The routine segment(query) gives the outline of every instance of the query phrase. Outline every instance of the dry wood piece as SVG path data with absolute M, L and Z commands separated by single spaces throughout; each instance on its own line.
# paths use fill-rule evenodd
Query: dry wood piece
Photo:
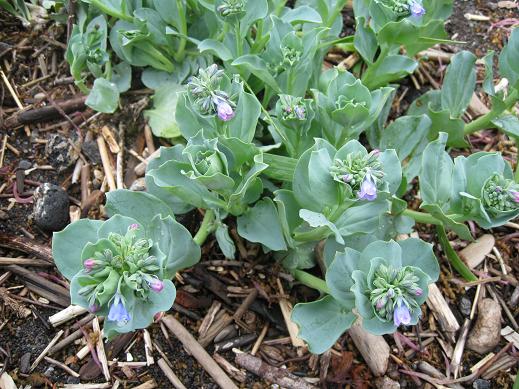
M 214 300 L 212 304 L 204 318 L 200 326 L 198 331 L 200 336 L 203 337 L 214 321 L 217 314 L 221 307 L 221 302 Z
M 316 389 L 316 387 L 307 382 L 303 379 L 294 375 L 287 370 L 271 366 L 267 364 L 258 358 L 246 353 L 236 353 L 235 360 L 236 364 L 242 367 L 260 377 L 268 381 L 289 389 Z
M 160 157 L 160 149 L 158 149 L 145 159 L 146 162 L 142 162 L 137 165 L 134 169 L 135 174 L 139 177 L 143 176 L 145 173 L 147 165 L 147 163 L 156 157 Z
M 73 389 L 108 389 L 112 387 L 112 383 L 101 383 L 99 384 L 66 384 L 65 383 L 64 388 Z
M 14 381 L 10 375 L 4 372 L 0 377 L 0 388 L 3 389 L 17 389 L 17 387 Z
M 492 234 L 486 234 L 478 238 L 476 242 L 470 244 L 458 253 L 459 255 L 471 269 L 472 269 L 478 266 L 492 250 L 495 244 L 495 240 Z
M 8 265 L 7 269 L 27 280 L 27 287 L 47 299 L 65 307 L 70 305 L 70 298 L 69 291 L 65 288 L 40 276 L 29 270 L 16 265 Z
M 103 126 L 101 129 L 101 133 L 107 144 L 113 154 L 116 154 L 120 152 L 120 147 L 115 138 L 111 130 L 108 126 Z
M 431 310 L 435 316 L 443 330 L 453 339 L 456 332 L 460 327 L 446 300 L 445 299 L 436 284 L 429 284 L 429 294 L 426 302 L 428 306 Z
M 63 334 L 65 332 L 61 329 L 36 359 L 31 366 L 28 372 L 32 372 L 46 355 L 47 355 L 48 351 L 52 348 Z
M 236 385 L 232 381 L 204 349 L 181 323 L 172 316 L 171 315 L 167 315 L 161 320 L 166 326 L 182 343 L 187 350 L 202 366 L 211 376 L 216 382 L 221 387 L 225 389 L 237 389 Z
M 35 123 L 39 123 L 61 118 L 62 116 L 57 107 L 52 105 L 44 107 L 21 111 L 6 119 L 2 127 L 4 129 L 15 128 L 25 124 Z M 67 113 L 85 109 L 85 104 L 86 96 L 79 97 L 55 103 L 63 112 Z
M 511 327 L 507 326 L 501 330 L 501 335 L 508 341 L 513 343 L 515 348 L 519 348 L 519 334 L 512 329 Z
M 60 368 L 66 372 L 68 374 L 74 377 L 79 377 L 79 374 L 64 364 L 60 362 L 49 357 L 45 356 L 44 358 L 47 362 L 59 367 Z
M 49 321 L 52 326 L 57 327 L 66 322 L 75 318 L 76 317 L 81 315 L 87 312 L 85 308 L 78 306 L 74 305 L 70 305 L 70 306 L 59 312 L 49 317 Z
M 349 335 L 374 375 L 377 376 L 383 376 L 387 370 L 390 350 L 389 346 L 383 337 L 374 335 L 368 332 L 363 329 L 361 324 L 358 319 L 357 321 L 348 331 Z
M 53 264 L 52 253 L 49 247 L 36 243 L 30 239 L 11 234 L 4 233 L 0 233 L 0 246 L 2 246 L 21 251 L 39 258 L 49 262 Z
M 305 347 L 304 341 L 297 336 L 299 331 L 298 327 L 291 319 L 291 315 L 293 308 L 289 300 L 284 297 L 285 293 L 281 282 L 279 278 L 277 278 L 277 283 L 280 294 L 279 305 L 288 331 L 293 345 L 295 347 Z
M 157 363 L 165 375 L 171 383 L 175 389 L 186 389 L 186 388 L 167 363 L 164 358 L 160 358 Z
M 246 380 L 246 373 L 243 371 L 235 367 L 222 356 L 219 354 L 214 354 L 213 357 L 216 362 L 234 379 L 239 382 L 244 383 Z
M 150 334 L 145 328 L 143 331 L 143 336 L 145 347 L 146 363 L 147 367 L 154 364 L 154 359 L 152 355 L 153 351 L 153 347 Z
M 49 355 L 54 354 L 70 344 L 76 340 L 81 338 L 83 336 L 83 332 L 81 328 L 80 328 L 70 334 L 62 340 L 49 350 Z M 92 327 L 92 321 L 95 316 L 92 314 L 90 314 L 85 317 L 69 328 L 73 329 L 83 326 L 83 330 L 88 329 Z M 98 317 L 99 322 L 102 322 L 104 318 L 102 317 Z M 79 359 L 85 358 L 84 357 Z M 88 345 L 87 348 L 88 351 Z
M 220 331 L 226 327 L 234 321 L 239 321 L 245 312 L 256 298 L 258 294 L 258 292 L 255 288 L 244 300 L 240 306 L 236 311 L 233 316 L 227 315 L 229 314 L 224 314 L 221 319 L 214 323 L 209 329 L 204 336 L 199 338 L 199 341 L 202 347 L 207 347 Z
M 468 319 L 466 319 L 460 332 L 460 335 L 458 339 L 452 355 L 451 362 L 451 369 L 454 373 L 454 377 L 457 378 L 459 374 L 461 366 L 461 360 L 465 346 L 466 341 L 471 321 Z
M 98 358 L 101 364 L 103 373 L 106 380 L 109 381 L 110 379 L 110 374 L 106 355 L 104 347 L 103 337 L 98 319 L 96 316 L 93 320 L 93 329 L 97 334 L 97 340 L 96 349 Z
M 152 389 L 157 388 L 157 384 L 155 380 L 153 379 L 152 379 L 138 386 L 136 386 L 132 389 Z
M 107 180 L 110 191 L 116 190 L 117 188 L 113 173 L 112 163 L 111 163 L 110 159 L 104 138 L 100 135 L 97 139 L 97 142 L 104 170 L 105 176 Z
M 156 150 L 153 139 L 153 136 L 152 131 L 149 125 L 147 123 L 144 128 L 144 132 L 146 144 L 147 149 L 149 154 L 153 154 Z
M 53 266 L 53 264 L 49 262 L 38 259 L 26 258 L 0 257 L 0 266 L 11 265 L 29 266 L 40 267 L 49 267 Z

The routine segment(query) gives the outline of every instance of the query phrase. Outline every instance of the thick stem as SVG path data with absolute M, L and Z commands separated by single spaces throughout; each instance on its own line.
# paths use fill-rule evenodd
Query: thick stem
M 243 49 L 242 44 L 241 31 L 239 22 L 238 21 L 235 25 L 235 29 L 236 49 L 236 56 L 238 57 L 242 56 Z
M 176 0 L 178 11 L 180 22 L 180 31 L 181 35 L 178 50 L 176 56 L 175 54 L 175 59 L 179 62 L 183 61 L 184 55 L 184 51 L 186 46 L 187 26 L 186 16 L 187 10 L 185 9 L 181 0 Z
M 410 217 L 419 223 L 425 224 L 442 225 L 441 221 L 435 218 L 431 215 L 427 213 L 415 211 L 410 209 L 405 209 L 402 214 L 406 216 Z
M 200 228 L 192 240 L 200 246 L 203 245 L 209 234 L 213 232 L 215 228 L 215 214 L 213 210 L 207 209 L 205 214 Z
M 465 264 L 459 257 L 456 252 L 451 246 L 444 228 L 443 226 L 438 225 L 436 228 L 440 243 L 447 257 L 454 268 L 465 280 L 470 282 L 479 280 L 478 279 Z
M 519 99 L 519 90 L 514 89 L 504 101 L 501 109 L 492 110 L 486 114 L 471 122 L 466 125 L 464 129 L 464 134 L 468 135 L 484 129 L 491 128 L 495 128 L 495 126 L 490 122 L 500 116 L 503 112 L 511 108 Z
M 294 278 L 303 284 L 311 288 L 318 290 L 323 293 L 330 294 L 330 291 L 325 281 L 302 270 L 296 269 L 293 273 Z

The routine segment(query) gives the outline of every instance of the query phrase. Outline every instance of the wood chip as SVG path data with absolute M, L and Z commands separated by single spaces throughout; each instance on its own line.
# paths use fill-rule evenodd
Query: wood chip
M 101 133 L 107 144 L 113 154 L 116 154 L 120 152 L 120 148 L 113 134 L 111 129 L 107 126 L 103 126 L 101 129 Z
M 467 20 L 480 21 L 490 21 L 490 17 L 489 16 L 479 15 L 467 13 L 463 15 Z
M 519 3 L 518 3 L 515 1 L 498 1 L 497 6 L 500 8 L 512 9 L 516 9 L 519 8 Z
M 492 250 L 495 244 L 495 238 L 490 234 L 485 234 L 477 239 L 475 242 L 471 243 L 466 247 L 459 252 L 460 258 L 465 261 L 469 268 L 473 269 L 479 265 Z
M 384 375 L 388 367 L 390 348 L 388 344 L 382 336 L 373 335 L 362 328 L 360 320 L 357 320 L 355 324 L 348 330 L 348 333 L 370 369 L 375 376 L 380 376 Z
M 77 317 L 87 312 L 85 308 L 75 305 L 71 305 L 66 308 L 49 317 L 49 321 L 53 327 L 57 327 L 64 323 Z
M 110 379 L 110 374 L 106 355 L 104 346 L 103 335 L 100 326 L 99 321 L 96 316 L 93 320 L 93 331 L 97 333 L 97 338 L 96 349 L 97 355 L 102 367 L 102 371 L 106 380 L 109 381 Z
M 0 388 L 3 389 L 17 389 L 17 387 L 14 381 L 10 375 L 4 372 L 0 377 Z
M 507 326 L 501 330 L 501 336 L 503 336 L 508 342 L 512 342 L 513 343 L 515 347 L 519 349 L 519 334 L 512 329 L 511 327 Z
M 175 389 L 186 389 L 186 388 L 167 363 L 164 358 L 160 358 L 157 363 L 165 375 L 171 383 Z
M 426 302 L 428 306 L 431 310 L 438 321 L 443 330 L 454 340 L 454 334 L 459 330 L 460 326 L 455 317 L 443 295 L 439 289 L 435 284 L 429 284 L 429 294 Z

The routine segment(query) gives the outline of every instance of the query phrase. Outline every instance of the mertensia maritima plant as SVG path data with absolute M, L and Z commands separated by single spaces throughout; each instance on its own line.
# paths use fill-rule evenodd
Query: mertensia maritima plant
M 481 89 L 492 101 L 490 112 L 468 123 L 463 120 L 476 86 L 476 56 L 463 50 L 452 57 L 442 87 L 419 96 L 404 115 L 390 118 L 399 80 L 413 73 L 419 65 L 416 55 L 437 43 L 449 42 L 443 26 L 452 9 L 452 0 L 354 0 L 355 35 L 341 37 L 343 0 L 299 0 L 290 8 L 281 0 L 221 0 L 217 1 L 136 2 L 124 1 L 125 7 L 96 1 L 80 4 L 89 12 L 79 21 L 69 47 L 68 61 L 79 86 L 91 88 L 89 99 L 106 108 L 114 106 L 102 84 L 124 85 L 124 67 L 141 67 L 143 83 L 156 91 L 152 108 L 145 112 L 157 135 L 168 139 L 174 146 L 160 148 L 160 155 L 147 163 L 146 192 L 116 191 L 107 193 L 107 221 L 79 220 L 54 236 L 53 250 L 57 267 L 71 283 L 72 302 L 106 317 L 105 336 L 147 327 L 156 313 L 170 309 L 176 296 L 172 281 L 177 271 L 194 265 L 200 258 L 200 247 L 213 232 L 223 256 L 234 259 L 236 249 L 228 227 L 236 220 L 236 230 L 244 240 L 259 244 L 267 255 L 294 275 L 294 279 L 321 292 L 318 301 L 296 304 L 292 317 L 312 352 L 325 352 L 355 321 L 374 334 L 387 334 L 419 321 L 429 284 L 439 279 L 439 266 L 430 244 L 408 236 L 416 223 L 433 224 L 455 270 L 470 282 L 476 278 L 450 248 L 446 230 L 469 242 L 475 238 L 465 222 L 475 222 L 482 230 L 502 225 L 519 215 L 519 174 L 499 153 L 481 152 L 450 158 L 450 147 L 467 148 L 467 136 L 482 129 L 497 128 L 513 140 L 519 138 L 519 120 L 513 108 L 519 97 L 519 32 L 514 30 L 499 57 L 497 71 L 509 81 L 507 89 L 494 86 L 493 52 L 483 58 L 485 78 Z M 357 55 L 359 62 L 347 71 L 339 66 L 322 71 L 323 59 L 332 47 Z M 198 209 L 204 217 L 194 237 L 176 221 L 174 216 Z M 419 209 L 411 209 L 405 199 L 416 188 L 421 198 Z M 324 261 L 316 261 L 316 250 L 324 242 Z M 309 271 L 320 264 L 320 271 Z

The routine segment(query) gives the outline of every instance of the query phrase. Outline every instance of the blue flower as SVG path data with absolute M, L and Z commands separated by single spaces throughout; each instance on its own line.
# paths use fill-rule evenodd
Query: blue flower
M 426 12 L 425 8 L 423 7 L 421 3 L 415 0 L 412 0 L 409 5 L 409 12 L 410 10 L 412 16 L 417 17 L 423 16 Z
M 358 195 L 359 200 L 360 199 L 371 201 L 375 200 L 377 197 L 377 189 L 375 181 L 373 179 L 370 174 L 366 174 L 364 178 L 359 191 L 357 195 Z
M 217 108 L 217 113 L 219 118 L 223 121 L 228 121 L 232 119 L 235 115 L 235 113 L 232 108 L 230 104 L 224 99 L 218 96 L 216 96 L 213 100 Z
M 117 322 L 118 325 L 124 325 L 131 320 L 131 316 L 126 309 L 122 300 L 121 296 L 117 293 L 114 297 L 113 302 L 110 308 L 108 315 L 108 320 Z
M 409 310 L 407 306 L 403 302 L 401 298 L 400 297 L 397 301 L 397 305 L 395 309 L 394 310 L 394 323 L 397 327 L 401 325 L 401 324 L 408 325 L 411 321 L 411 315 Z

